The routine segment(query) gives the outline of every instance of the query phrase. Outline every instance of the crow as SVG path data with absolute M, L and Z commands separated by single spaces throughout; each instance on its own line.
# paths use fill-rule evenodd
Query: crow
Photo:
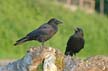
M 81 28 L 77 27 L 75 30 L 74 34 L 70 37 L 67 43 L 66 50 L 65 51 L 65 55 L 69 55 L 72 56 L 77 54 L 75 53 L 78 53 L 83 47 L 84 49 L 84 43 L 85 43 L 83 30 Z
M 23 43 L 29 41 L 35 40 L 42 43 L 42 46 L 44 46 L 44 42 L 50 39 L 58 30 L 58 24 L 62 23 L 62 21 L 58 20 L 55 18 L 51 18 L 48 22 L 42 25 L 38 28 L 29 33 L 24 37 L 16 41 L 15 45 L 14 43 L 15 46 Z

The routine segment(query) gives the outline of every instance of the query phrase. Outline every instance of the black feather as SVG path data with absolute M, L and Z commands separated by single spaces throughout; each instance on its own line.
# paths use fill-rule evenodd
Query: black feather
M 46 23 L 42 25 L 38 28 L 29 33 L 23 38 L 15 42 L 17 43 L 13 44 L 16 45 L 23 43 L 27 41 L 35 40 L 41 42 L 42 44 L 46 41 L 50 39 L 58 30 L 58 24 L 61 23 L 62 23 L 62 22 L 54 18 L 51 19 Z
M 28 39 L 25 37 L 22 38 L 16 41 L 15 45 L 14 43 L 15 46 L 23 43 L 27 41 Z
M 67 43 L 67 46 L 65 51 L 65 55 L 71 55 L 72 56 L 77 54 L 75 53 L 78 53 L 83 47 L 84 49 L 84 40 L 83 35 L 84 37 L 83 32 L 81 28 L 77 28 L 75 31 L 75 32 L 69 39 Z

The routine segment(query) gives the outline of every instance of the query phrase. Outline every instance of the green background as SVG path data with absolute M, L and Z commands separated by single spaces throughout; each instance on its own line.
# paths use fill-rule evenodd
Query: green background
M 108 55 L 108 18 L 105 16 L 99 15 L 98 13 L 88 14 L 82 11 L 78 10 L 76 12 L 72 12 L 69 9 L 65 8 L 63 4 L 60 4 L 52 0 L 50 3 L 50 0 L 0 0 L 0 58 L 17 58 L 22 57 L 31 46 L 39 46 L 41 45 L 39 42 L 35 41 L 28 42 L 18 46 L 14 46 L 12 45 L 16 42 L 15 41 L 24 36 L 28 33 L 37 28 L 44 23 L 46 23 L 49 19 L 54 17 L 63 21 L 64 23 L 63 25 L 59 25 L 59 30 L 54 37 L 45 43 L 46 46 L 51 46 L 51 47 L 60 49 L 63 53 L 65 50 L 66 44 L 68 39 L 74 32 L 74 30 L 73 29 L 78 26 L 79 27 L 83 28 L 84 32 L 85 44 L 85 48 L 78 53 L 77 56 L 82 58 L 91 56 L 96 55 Z

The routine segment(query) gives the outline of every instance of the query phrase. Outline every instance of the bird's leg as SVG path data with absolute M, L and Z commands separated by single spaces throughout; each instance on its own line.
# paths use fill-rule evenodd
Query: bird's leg
M 44 47 L 44 42 L 42 42 L 42 46 L 40 47 Z
M 76 54 L 73 54 L 73 58 L 76 58 Z
M 44 46 L 44 42 L 42 42 L 42 46 Z

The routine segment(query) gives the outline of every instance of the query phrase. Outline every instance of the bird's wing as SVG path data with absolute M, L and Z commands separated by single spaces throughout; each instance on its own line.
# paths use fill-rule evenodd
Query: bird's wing
M 47 24 L 44 24 L 42 25 L 37 29 L 33 31 L 26 35 L 30 38 L 33 39 L 37 37 L 47 35 L 53 30 L 51 26 Z
M 72 49 L 74 48 L 72 48 L 75 41 L 75 40 L 74 36 L 71 36 L 67 42 L 66 50 L 65 51 L 65 55 L 71 55 L 72 57 L 73 54 Z
M 67 46 L 72 46 L 70 45 L 74 44 L 75 40 L 74 36 L 71 36 L 68 41 L 67 44 Z
M 70 38 L 67 44 L 67 45 L 69 49 L 72 49 L 78 52 L 80 51 L 78 50 L 82 50 L 80 49 L 84 48 L 84 43 L 85 43 L 83 38 L 79 38 L 81 37 L 77 38 L 73 36 L 71 37 Z
M 41 26 L 37 29 L 42 32 L 43 32 L 47 35 L 51 36 L 55 34 L 56 33 L 56 29 L 52 27 L 52 26 L 48 24 L 45 24 Z
M 84 48 L 85 41 L 83 37 L 81 40 L 82 40 L 82 44 L 81 47 Z
M 47 31 L 52 28 L 51 27 L 51 26 L 47 24 L 45 24 L 41 25 L 38 29 L 39 30 L 44 31 L 48 30 Z

